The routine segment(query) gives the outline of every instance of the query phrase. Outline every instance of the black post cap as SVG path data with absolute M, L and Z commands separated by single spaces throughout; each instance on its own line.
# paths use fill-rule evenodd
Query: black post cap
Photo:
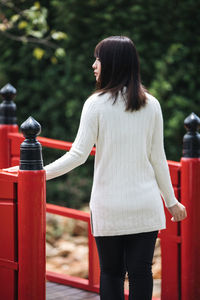
M 36 136 L 40 135 L 41 130 L 41 126 L 40 125 L 34 118 L 30 117 L 21 125 L 21 127 L 20 128 L 25 138 L 20 147 L 20 170 L 41 170 L 43 169 L 42 148 L 40 143 L 36 140 Z
M 16 115 L 16 105 L 13 101 L 14 98 L 16 94 L 16 89 L 9 83 L 3 87 L 0 91 L 0 95 L 2 96 L 3 100 L 3 101 L 0 105 L 0 124 L 7 124 L 9 125 L 16 124 L 17 120 Z
M 200 133 L 199 135 L 198 130 L 200 127 L 200 119 L 195 113 L 191 113 L 184 121 L 184 125 L 187 131 L 183 138 L 183 157 L 194 158 L 199 158 L 200 156 Z

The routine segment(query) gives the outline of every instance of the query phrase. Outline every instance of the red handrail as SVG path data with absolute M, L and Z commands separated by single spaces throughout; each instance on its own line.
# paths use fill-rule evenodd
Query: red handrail
M 60 140 L 50 139 L 52 138 L 40 137 L 40 136 L 37 138 L 40 143 L 45 147 L 52 148 L 60 150 L 68 150 L 71 148 L 72 144 L 72 142 L 68 142 Z M 9 133 L 8 136 L 11 142 L 14 142 L 15 144 L 14 146 L 16 147 L 16 143 L 19 145 L 23 142 L 24 138 L 22 134 L 18 133 Z M 93 148 L 91 152 L 91 155 L 95 155 L 95 148 Z M 19 151 L 19 147 L 17 147 L 17 151 Z

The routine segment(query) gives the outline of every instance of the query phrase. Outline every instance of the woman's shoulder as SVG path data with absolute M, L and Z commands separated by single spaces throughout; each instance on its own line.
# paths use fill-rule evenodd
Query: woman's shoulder
M 147 106 L 150 108 L 155 111 L 161 110 L 161 106 L 159 100 L 151 94 L 147 92 L 145 92 L 147 99 Z
M 160 104 L 158 100 L 158 99 L 148 92 L 145 92 L 145 94 L 147 98 L 147 102 L 151 105 L 159 105 Z
M 87 98 L 87 100 L 86 100 L 84 105 L 88 106 L 99 107 L 106 102 L 107 102 L 107 101 L 110 96 L 108 93 L 102 94 L 99 92 L 95 92 L 97 93 L 94 93 Z

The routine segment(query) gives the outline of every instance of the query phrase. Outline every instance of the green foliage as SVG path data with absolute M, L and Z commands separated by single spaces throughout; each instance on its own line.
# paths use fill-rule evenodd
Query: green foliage
M 93 54 L 95 45 L 102 39 L 111 35 L 126 35 L 133 39 L 140 56 L 142 81 L 149 91 L 160 101 L 163 112 L 165 133 L 165 146 L 167 158 L 173 160 L 180 160 L 182 148 L 182 139 L 185 132 L 183 124 L 185 118 L 193 111 L 199 115 L 200 81 L 198 74 L 198 61 L 200 42 L 198 31 L 200 16 L 197 1 L 139 0 L 134 1 L 118 0 L 109 3 L 105 0 L 71 0 L 65 1 L 57 0 L 41 1 L 43 7 L 47 9 L 46 19 L 33 26 L 32 31 L 38 30 L 45 35 L 45 29 L 51 34 L 51 39 L 57 43 L 56 49 L 52 49 L 40 44 L 36 46 L 31 43 L 21 43 L 10 40 L 4 35 L 0 41 L 1 54 L 0 63 L 0 87 L 10 81 L 17 89 L 16 103 L 18 107 L 18 117 L 20 125 L 30 114 L 42 124 L 42 135 L 58 139 L 73 141 L 77 132 L 81 110 L 85 99 L 93 92 L 95 85 L 95 80 L 91 67 L 94 59 Z M 48 182 L 48 201 L 55 201 L 75 207 L 79 206 L 81 202 L 87 202 L 89 198 L 93 172 L 93 159 L 90 159 L 84 166 L 80 167 L 59 179 Z M 58 157 L 63 153 L 44 149 L 44 156 L 45 164 Z M 23 11 L 34 6 L 32 1 L 18 1 Z M 30 23 L 30 20 L 13 17 L 13 13 L 6 12 L 10 18 L 14 18 L 13 22 L 18 25 L 22 21 Z M 22 24 L 16 30 L 26 32 L 28 24 Z M 39 26 L 43 26 L 44 31 L 40 30 Z
M 19 16 L 18 20 L 18 28 L 25 31 L 26 35 L 29 35 L 37 38 L 41 38 L 48 32 L 47 15 L 47 8 L 43 7 L 41 7 L 39 2 L 35 2 L 33 6 L 32 5 L 29 9 L 25 9 Z M 23 17 L 25 20 L 21 19 Z
M 55 55 L 57 58 L 65 56 L 65 50 L 61 48 L 56 44 L 51 41 L 53 40 L 58 41 L 66 39 L 67 35 L 63 32 L 53 29 L 49 30 L 49 26 L 47 21 L 48 15 L 48 8 L 41 6 L 40 1 L 34 2 L 35 3 L 30 2 L 30 8 L 27 3 L 25 9 L 23 0 L 19 1 L 18 6 L 14 1 L 10 1 L 0 0 L 0 5 L 4 8 L 1 17 L 2 21 L 0 24 L 0 34 L 4 34 L 6 37 L 19 42 L 26 43 L 41 44 L 43 48 L 36 47 L 32 53 L 36 59 L 41 60 L 45 55 L 53 55 L 48 50 L 51 49 L 55 49 L 53 58 L 52 63 L 57 63 L 57 59 L 55 59 Z M 45 47 L 50 48 L 46 51 Z

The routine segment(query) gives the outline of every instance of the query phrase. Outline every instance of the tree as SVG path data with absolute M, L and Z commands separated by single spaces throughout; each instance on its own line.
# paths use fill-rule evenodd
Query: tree
M 126 0 L 117 0 L 109 3 L 105 0 L 70 0 L 66 1 L 56 0 L 43 1 L 43 6 L 47 11 L 46 18 L 47 30 L 41 39 L 45 38 L 53 31 L 67 33 L 66 39 L 50 41 L 66 51 L 66 55 L 58 59 L 54 54 L 55 49 L 42 45 L 38 47 L 45 51 L 40 60 L 34 59 L 32 54 L 37 44 L 17 42 L 4 35 L 0 41 L 1 54 L 0 59 L 0 86 L 10 82 L 17 88 L 18 92 L 16 103 L 18 107 L 18 121 L 20 125 L 30 114 L 42 124 L 42 135 L 58 139 L 73 141 L 77 131 L 83 103 L 88 96 L 93 92 L 95 85 L 95 80 L 91 66 L 94 60 L 93 53 L 95 45 L 102 39 L 111 35 L 126 35 L 133 39 L 140 56 L 142 80 L 147 89 L 160 101 L 163 113 L 165 133 L 165 148 L 168 159 L 179 161 L 181 156 L 182 140 L 185 130 L 183 124 L 185 118 L 193 111 L 198 115 L 200 111 L 199 101 L 200 97 L 198 67 L 200 41 L 197 27 L 200 22 L 199 5 L 197 0 L 170 1 L 166 0 L 137 0 L 133 2 Z M 91 158 L 86 165 L 51 183 L 48 189 L 48 199 L 52 201 L 56 198 L 63 202 L 77 207 L 81 203 L 88 201 L 92 178 L 93 162 Z M 44 150 L 44 159 L 46 164 L 63 153 Z M 15 5 L 23 11 L 32 7 L 32 2 L 17 0 Z M 7 31 L 17 35 L 22 33 L 27 36 L 25 29 L 18 29 L 19 19 L 12 28 Z M 14 14 L 12 9 L 3 6 L 3 13 L 9 21 Z
M 52 58 L 52 62 L 56 62 L 58 58 L 65 56 L 65 50 L 58 45 L 55 41 L 66 39 L 67 37 L 66 33 L 52 29 L 50 30 L 47 20 L 48 13 L 48 9 L 41 5 L 39 1 L 35 2 L 32 6 L 28 7 L 24 7 L 24 1 L 19 1 L 20 8 L 15 5 L 14 1 L 0 0 L 0 8 L 1 6 L 0 17 L 1 22 L 0 25 L 0 34 L 1 34 L 12 40 L 23 43 L 31 43 L 36 45 L 33 51 L 33 56 L 39 60 L 43 58 L 46 52 L 45 48 L 54 51 Z

